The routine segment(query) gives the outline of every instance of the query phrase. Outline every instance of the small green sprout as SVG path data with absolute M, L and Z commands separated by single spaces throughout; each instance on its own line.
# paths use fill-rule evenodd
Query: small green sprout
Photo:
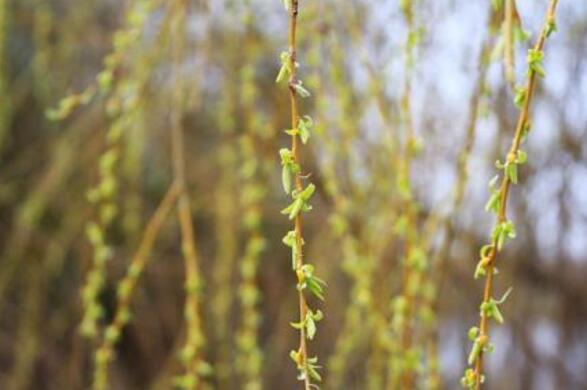
M 474 274 L 474 278 L 477 279 L 481 277 L 481 276 L 485 276 L 487 271 L 487 267 L 491 261 L 491 257 L 493 248 L 493 245 L 489 244 L 491 245 L 486 245 L 481 248 L 480 253 L 480 259 L 478 263 Z
M 508 221 L 502 222 L 496 225 L 492 233 L 492 240 L 497 242 L 497 250 L 500 252 L 507 239 L 514 239 L 516 236 L 516 231 L 514 223 L 509 220 Z
M 545 73 L 544 69 L 542 65 L 544 54 L 542 51 L 533 49 L 528 49 L 527 61 L 530 73 L 537 73 L 540 77 L 544 77 Z
M 301 212 L 306 212 L 311 210 L 313 208 L 307 203 L 315 191 L 315 186 L 311 182 L 304 190 L 300 191 L 296 190 L 292 191 L 293 202 L 287 207 L 280 211 L 283 214 L 287 214 L 289 219 L 292 220 Z
M 292 151 L 286 148 L 282 148 L 279 152 L 281 158 L 282 172 L 282 185 L 285 192 L 289 194 L 291 191 L 292 176 L 294 176 L 300 172 L 300 166 L 295 161 Z
M 479 335 L 474 339 L 472 347 L 468 357 L 468 364 L 471 365 L 475 362 L 481 353 L 489 350 L 488 346 L 490 345 L 489 340 L 487 335 Z
M 296 268 L 296 260 L 298 256 L 298 252 L 296 242 L 296 235 L 294 230 L 287 232 L 286 236 L 283 237 L 282 242 L 287 246 L 291 248 L 292 256 L 292 269 L 295 270 Z M 304 245 L 304 241 L 303 238 L 301 241 L 301 245 Z
M 303 144 L 306 144 L 310 137 L 310 129 L 313 125 L 313 121 L 311 117 L 307 115 L 299 119 L 298 128 L 296 129 L 291 129 L 285 130 L 286 134 L 294 136 L 299 135 L 301 140 Z
M 524 164 L 527 160 L 527 155 L 523 150 L 519 150 L 515 153 L 510 152 L 508 155 L 507 160 L 504 164 L 498 160 L 495 165 L 498 169 L 503 169 L 506 177 L 514 184 L 518 184 L 518 165 Z
M 298 281 L 297 287 L 300 291 L 307 288 L 314 295 L 321 300 L 324 300 L 324 287 L 326 284 L 323 280 L 314 275 L 314 267 L 309 264 L 304 264 L 300 269 L 296 270 Z
M 293 322 L 289 324 L 296 329 L 306 329 L 306 337 L 311 340 L 313 339 L 316 333 L 317 328 L 315 324 L 323 318 L 323 314 L 320 310 L 316 310 L 316 312 L 312 312 L 312 310 L 308 310 L 303 320 L 299 322 Z
M 497 186 L 497 182 L 499 179 L 499 175 L 495 175 L 489 182 L 489 187 L 491 191 L 490 197 L 485 205 L 485 210 L 488 212 L 493 212 L 497 214 L 499 212 L 501 205 L 501 192 Z
M 526 100 L 526 96 L 527 92 L 525 88 L 526 87 L 522 87 L 518 86 L 520 87 L 516 87 L 516 93 L 514 99 L 514 103 L 517 107 L 521 109 L 523 106 Z
M 276 78 L 276 83 L 279 83 L 289 78 L 292 73 L 293 69 L 291 68 L 290 53 L 286 51 L 283 51 L 280 55 L 280 60 L 281 64 L 280 69 Z M 298 66 L 297 63 L 293 66 Z

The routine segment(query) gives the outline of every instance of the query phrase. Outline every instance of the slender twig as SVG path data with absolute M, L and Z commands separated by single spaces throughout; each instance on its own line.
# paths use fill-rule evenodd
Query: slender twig
M 536 86 L 538 76 L 544 76 L 542 65 L 543 50 L 546 39 L 556 28 L 555 21 L 555 12 L 559 0 L 550 0 L 544 25 L 534 47 L 528 54 L 528 76 L 521 100 L 523 101 L 511 146 L 507 155 L 505 163 L 496 165 L 504 170 L 499 189 L 492 196 L 487 207 L 497 213 L 496 225 L 493 231 L 491 243 L 481 250 L 481 259 L 477 267 L 476 276 L 485 275 L 485 283 L 480 313 L 479 327 L 470 329 L 469 335 L 474 344 L 468 361 L 475 368 L 466 370 L 462 383 L 465 387 L 480 389 L 484 380 L 483 369 L 483 361 L 484 353 L 492 348 L 489 342 L 489 319 L 493 318 L 502 323 L 503 319 L 497 305 L 504 301 L 492 298 L 495 267 L 498 252 L 500 252 L 506 239 L 515 237 L 515 230 L 512 222 L 507 219 L 507 203 L 511 185 L 517 183 L 517 165 L 524 163 L 526 156 L 520 149 L 520 145 L 530 129 L 529 109 Z
M 316 322 L 322 318 L 322 312 L 318 310 L 314 312 L 309 309 L 304 290 L 323 300 L 323 281 L 315 276 L 313 267 L 303 261 L 302 213 L 310 211 L 311 207 L 309 201 L 315 191 L 315 185 L 310 183 L 305 189 L 302 183 L 303 174 L 300 162 L 300 145 L 307 142 L 310 137 L 310 129 L 313 122 L 309 116 L 300 117 L 298 105 L 298 96 L 307 98 L 311 94 L 302 86 L 302 82 L 297 77 L 297 59 L 296 44 L 298 13 L 299 8 L 298 0 L 285 0 L 284 4 L 289 13 L 288 51 L 281 54 L 281 68 L 277 77 L 277 83 L 288 78 L 289 95 L 291 114 L 291 128 L 285 131 L 291 136 L 291 149 L 281 149 L 280 154 L 283 167 L 282 177 L 283 187 L 286 193 L 292 196 L 293 202 L 281 212 L 289 215 L 289 219 L 294 221 L 294 230 L 287 233 L 283 240 L 284 244 L 290 247 L 292 251 L 292 266 L 297 277 L 297 284 L 299 307 L 299 322 L 290 324 L 299 331 L 299 349 L 290 352 L 290 356 L 295 363 L 299 371 L 299 379 L 303 381 L 305 389 L 310 390 L 313 386 L 312 381 L 321 381 L 318 371 L 317 358 L 308 356 L 307 339 L 312 339 L 316 332 Z M 294 180 L 294 189 L 290 188 L 292 175 Z
M 289 82 L 289 87 L 291 110 L 291 129 L 298 129 L 299 119 L 297 96 L 296 90 L 294 86 L 297 82 L 296 45 L 296 32 L 298 12 L 298 0 L 291 0 L 290 10 L 288 42 L 289 44 L 289 64 L 291 71 Z M 296 267 L 296 271 L 301 270 L 303 264 L 302 239 L 302 217 L 299 212 L 294 221 L 295 241 L 295 245 L 297 249 Z M 300 330 L 299 346 L 298 351 L 303 362 L 308 362 L 308 352 L 306 340 L 306 331 L 303 326 Z M 299 318 L 302 322 L 306 316 L 308 309 L 305 297 L 302 291 L 298 290 L 299 308 Z M 294 161 L 300 162 L 299 149 L 299 138 L 297 134 L 291 135 L 291 148 Z M 295 176 L 295 187 L 300 193 L 303 189 L 301 174 L 298 172 Z M 306 390 L 310 390 L 310 375 L 304 375 L 304 383 Z
M 145 266 L 152 248 L 165 220 L 176 200 L 179 193 L 179 187 L 177 183 L 173 183 L 168 190 L 166 194 L 149 221 L 145 229 L 144 234 L 137 250 L 133 256 L 125 277 L 121 281 L 117 292 L 118 296 L 117 308 L 112 322 L 105 330 L 101 346 L 96 352 L 95 361 L 96 366 L 95 368 L 93 388 L 96 390 L 102 390 L 107 388 L 108 378 L 108 366 L 114 357 L 114 353 L 113 349 L 120 336 L 123 327 L 127 324 L 130 319 L 130 305 L 134 290 Z
M 201 371 L 205 364 L 201 358 L 202 349 L 204 341 L 200 311 L 200 301 L 201 275 L 198 263 L 195 236 L 193 227 L 189 196 L 186 186 L 183 117 L 185 94 L 184 81 L 181 73 L 185 52 L 185 34 L 186 18 L 188 10 L 187 0 L 176 0 L 172 6 L 174 15 L 172 59 L 174 72 L 173 108 L 171 114 L 171 150 L 174 179 L 178 187 L 177 213 L 180 226 L 185 272 L 185 288 L 186 294 L 184 308 L 184 315 L 186 323 L 186 341 L 182 354 L 182 358 L 185 368 L 185 376 L 178 378 L 178 385 L 184 388 L 193 389 L 202 387 L 199 378 Z

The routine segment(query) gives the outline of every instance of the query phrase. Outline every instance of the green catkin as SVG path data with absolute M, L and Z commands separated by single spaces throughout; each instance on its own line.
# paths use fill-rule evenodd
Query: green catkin
M 310 200 L 315 190 L 315 186 L 311 182 L 304 187 L 299 149 L 302 144 L 306 144 L 311 136 L 313 122 L 309 116 L 300 116 L 298 109 L 298 96 L 302 98 L 309 97 L 310 93 L 304 87 L 302 81 L 297 78 L 297 50 L 296 40 L 298 16 L 298 0 L 285 0 L 284 5 L 289 14 L 289 48 L 280 55 L 281 67 L 275 81 L 288 83 L 291 109 L 291 128 L 285 131 L 292 139 L 291 149 L 280 149 L 280 154 L 282 165 L 282 185 L 286 193 L 292 197 L 292 202 L 289 206 L 282 210 L 282 214 L 288 215 L 289 220 L 294 222 L 294 229 L 287 233 L 283 240 L 284 244 L 292 249 L 292 267 L 297 278 L 297 285 L 299 304 L 299 320 L 290 324 L 299 331 L 300 340 L 298 349 L 290 351 L 290 356 L 299 371 L 298 379 L 303 382 L 306 390 L 317 386 L 313 383 L 321 381 L 317 357 L 310 357 L 308 350 L 308 341 L 314 338 L 316 331 L 316 323 L 322 319 L 322 312 L 318 310 L 313 310 L 308 304 L 307 298 L 312 295 L 319 299 L 324 299 L 324 282 L 316 276 L 312 265 L 304 263 L 303 252 L 304 240 L 302 236 L 302 214 L 311 210 Z
M 82 301 L 84 309 L 84 315 L 80 325 L 80 331 L 85 337 L 93 338 L 97 336 L 99 320 L 103 317 L 103 309 L 99 301 L 99 297 L 106 280 L 106 262 L 112 255 L 112 250 L 107 243 L 107 231 L 117 212 L 116 200 L 117 186 L 117 176 L 116 169 L 118 164 L 121 133 L 121 124 L 115 118 L 107 133 L 107 145 L 106 149 L 99 159 L 99 171 L 100 179 L 96 186 L 88 190 L 88 200 L 95 205 L 97 214 L 96 219 L 89 221 L 86 225 L 86 235 L 93 249 L 93 255 L 92 266 L 88 273 L 86 282 L 82 289 Z M 112 96 L 111 101 L 119 98 Z
M 526 153 L 520 147 L 530 131 L 529 109 L 538 78 L 546 75 L 542 64 L 544 55 L 544 47 L 546 40 L 556 29 L 555 14 L 558 0 L 550 0 L 543 27 L 533 48 L 528 50 L 527 63 L 527 78 L 525 87 L 520 89 L 522 97 L 516 97 L 516 104 L 521 108 L 511 146 L 504 162 L 497 161 L 496 167 L 503 172 L 490 181 L 492 192 L 485 209 L 496 214 L 496 222 L 492 231 L 490 243 L 480 249 L 480 259 L 475 271 L 475 278 L 485 277 L 483 300 L 480 306 L 480 315 L 479 326 L 471 328 L 467 334 L 472 343 L 468 359 L 469 368 L 467 368 L 461 380 L 462 387 L 479 390 L 485 379 L 483 372 L 483 358 L 485 353 L 492 351 L 494 347 L 489 338 L 489 320 L 493 319 L 499 323 L 505 321 L 499 307 L 509 295 L 511 288 L 499 299 L 493 298 L 493 281 L 495 274 L 495 264 L 498 253 L 502 251 L 505 243 L 516 236 L 514 222 L 508 219 L 506 210 L 511 184 L 518 184 L 518 168 L 527 161 Z M 494 187 L 501 178 L 500 187 Z
M 240 81 L 240 101 L 244 118 L 245 131 L 239 141 L 239 148 L 242 164 L 239 175 L 243 183 L 240 198 L 240 204 L 243 211 L 241 224 L 247 238 L 244 254 L 240 262 L 240 281 L 238 291 L 240 306 L 240 324 L 236 334 L 236 344 L 237 348 L 236 367 L 244 390 L 260 390 L 262 386 L 262 378 L 263 354 L 259 344 L 258 332 L 261 320 L 261 314 L 258 307 L 261 299 L 261 292 L 257 284 L 260 261 L 267 243 L 262 231 L 262 208 L 263 202 L 267 195 L 266 184 L 260 177 L 264 172 L 264 162 L 256 145 L 258 140 L 266 137 L 269 133 L 266 119 L 258 113 L 256 105 L 259 95 L 255 80 L 256 73 L 254 60 L 258 54 L 256 43 L 251 39 L 248 45 L 247 63 L 242 68 L 239 73 Z M 247 11 L 245 24 L 249 29 L 253 14 Z
M 95 338 L 98 331 L 98 323 L 103 315 L 103 309 L 98 299 L 106 280 L 106 264 L 113 251 L 107 243 L 107 231 L 119 211 L 116 202 L 118 187 L 118 168 L 121 155 L 123 134 L 130 129 L 137 118 L 137 112 L 140 99 L 139 88 L 134 79 L 114 79 L 114 73 L 120 67 L 127 66 L 125 59 L 137 44 L 151 7 L 150 0 L 136 3 L 127 16 L 128 27 L 115 34 L 113 51 L 105 60 L 105 68 L 96 79 L 101 93 L 106 97 L 105 110 L 110 122 L 105 138 L 107 146 L 98 161 L 99 182 L 87 192 L 88 199 L 96 208 L 96 216 L 86 224 L 86 233 L 93 250 L 93 261 L 82 290 L 82 299 L 84 313 L 80 326 L 81 333 L 86 337 Z M 71 111 L 63 112 L 68 115 Z
M 261 293 L 257 285 L 257 274 L 262 253 L 266 246 L 266 240 L 261 233 L 261 203 L 266 194 L 266 190 L 256 177 L 259 173 L 259 162 L 257 158 L 253 138 L 245 134 L 241 140 L 241 152 L 244 164 L 241 169 L 240 175 L 245 182 L 242 188 L 241 203 L 243 211 L 243 228 L 248 236 L 240 266 L 240 273 L 241 281 L 238 288 L 241 311 L 241 325 L 237 333 L 237 369 L 243 379 L 242 388 L 248 390 L 260 390 L 262 386 L 261 376 L 262 358 L 262 352 L 259 346 L 258 335 L 258 330 L 261 318 L 258 308 L 258 304 L 261 298 Z
M 182 66 L 185 59 L 185 41 L 188 7 L 187 0 L 177 0 L 169 5 L 172 17 L 171 24 L 173 75 L 173 87 L 171 119 L 171 150 L 174 180 L 179 189 L 177 205 L 177 214 L 180 226 L 185 273 L 185 289 L 184 318 L 186 329 L 185 340 L 180 357 L 184 367 L 184 374 L 175 378 L 175 385 L 180 388 L 189 390 L 202 388 L 204 384 L 204 377 L 211 373 L 211 367 L 204 359 L 203 355 L 205 342 L 201 312 L 202 277 L 199 264 L 192 218 L 189 196 L 186 186 L 183 114 L 186 95 L 185 83 L 182 77 Z

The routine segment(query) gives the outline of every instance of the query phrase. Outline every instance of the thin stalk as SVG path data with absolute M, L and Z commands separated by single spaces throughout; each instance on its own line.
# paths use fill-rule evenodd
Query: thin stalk
M 186 295 L 184 307 L 184 314 L 186 325 L 186 340 L 182 355 L 182 360 L 184 364 L 185 375 L 177 378 L 178 386 L 189 389 L 201 389 L 200 374 L 206 365 L 201 357 L 204 340 L 200 310 L 201 274 L 198 263 L 195 236 L 193 227 L 189 196 L 186 186 L 183 114 L 185 96 L 184 81 L 182 77 L 182 69 L 185 53 L 186 16 L 188 11 L 187 0 L 176 0 L 172 6 L 173 17 L 172 28 L 173 45 L 172 50 L 172 59 L 174 74 L 173 107 L 171 115 L 171 148 L 172 164 L 174 180 L 178 188 L 177 214 L 180 226 L 185 273 L 185 287 Z
M 495 262 L 506 238 L 516 237 L 512 222 L 507 219 L 507 202 L 512 183 L 517 184 L 517 164 L 523 163 L 520 158 L 520 145 L 530 129 L 529 111 L 534 92 L 536 88 L 537 77 L 544 75 L 541 63 L 546 39 L 556 29 L 555 20 L 555 14 L 558 0 L 550 0 L 543 27 L 533 49 L 528 52 L 528 76 L 524 90 L 523 102 L 516 126 L 515 133 L 505 163 L 498 166 L 505 170 L 496 197 L 498 201 L 496 209 L 497 217 L 491 244 L 486 246 L 487 250 L 482 250 L 481 259 L 478 268 L 485 276 L 485 283 L 483 293 L 483 301 L 481 306 L 479 326 L 470 330 L 470 336 L 474 334 L 474 345 L 468 361 L 475 367 L 466 371 L 461 383 L 466 387 L 480 389 L 484 380 L 483 369 L 483 362 L 484 354 L 489 346 L 488 334 L 490 317 L 502 322 L 501 314 L 496 315 L 495 308 L 503 299 L 497 301 L 492 297 L 494 280 Z
M 94 390 L 102 390 L 108 388 L 108 366 L 114 357 L 114 345 L 119 340 L 123 327 L 127 324 L 130 319 L 130 308 L 131 300 L 139 278 L 143 271 L 156 239 L 157 238 L 165 220 L 176 200 L 179 193 L 179 187 L 177 183 L 173 183 L 168 190 L 166 194 L 149 221 L 146 227 L 139 246 L 132 259 L 126 274 L 120 283 L 117 293 L 118 295 L 116 311 L 112 322 L 105 330 L 101 345 L 96 352 L 95 359 L 95 367 L 93 387 Z
M 289 32 L 288 36 L 289 54 L 289 64 L 291 71 L 289 82 L 289 89 L 291 113 L 291 129 L 297 129 L 299 124 L 299 115 L 296 88 L 294 86 L 297 82 L 296 45 L 296 41 L 298 10 L 298 0 L 291 0 L 289 18 Z M 300 272 L 303 265 L 302 232 L 302 217 L 299 212 L 294 219 L 295 243 L 297 255 L 295 261 L 296 273 Z M 300 330 L 299 345 L 298 352 L 302 362 L 306 363 L 308 360 L 308 350 L 306 340 L 306 331 L 303 326 Z M 305 297 L 302 291 L 298 288 L 299 314 L 300 323 L 305 319 L 308 309 Z M 291 135 L 291 149 L 295 163 L 300 161 L 299 148 L 300 141 L 297 134 Z M 297 173 L 295 176 L 295 189 L 300 192 L 303 190 L 301 174 Z M 304 386 L 306 390 L 310 390 L 310 375 L 304 375 Z
M 290 356 L 295 363 L 299 371 L 298 378 L 304 382 L 305 389 L 309 390 L 313 387 L 312 380 L 320 381 L 321 377 L 318 371 L 317 358 L 308 356 L 307 339 L 313 339 L 316 332 L 316 322 L 322 319 L 322 313 L 319 309 L 315 311 L 310 310 L 304 293 L 306 291 L 323 300 L 324 282 L 314 274 L 314 267 L 303 262 L 302 213 L 312 210 L 309 201 L 315 191 L 315 185 L 311 183 L 304 189 L 302 182 L 302 168 L 300 162 L 300 144 L 308 142 L 311 135 L 310 129 L 314 123 L 309 116 L 300 117 L 297 97 L 307 97 L 311 94 L 302 86 L 302 82 L 297 77 L 297 59 L 296 44 L 298 9 L 298 0 L 286 0 L 285 4 L 289 14 L 288 43 L 288 51 L 281 54 L 281 67 L 276 80 L 278 82 L 285 80 L 287 75 L 291 113 L 291 128 L 285 131 L 291 136 L 291 149 L 283 149 L 279 151 L 283 168 L 282 175 L 282 183 L 284 191 L 291 196 L 293 201 L 289 206 L 282 210 L 282 214 L 288 214 L 290 220 L 294 220 L 294 230 L 288 232 L 283 239 L 283 243 L 292 249 L 292 266 L 297 277 L 298 302 L 299 306 L 299 322 L 291 323 L 292 327 L 299 330 L 299 348 L 290 352 Z M 292 191 L 291 184 L 292 176 L 294 180 L 294 186 Z

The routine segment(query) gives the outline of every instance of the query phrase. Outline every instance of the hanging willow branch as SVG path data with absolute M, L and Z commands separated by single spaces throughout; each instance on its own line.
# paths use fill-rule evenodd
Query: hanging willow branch
M 181 388 L 188 389 L 200 389 L 202 385 L 201 377 L 210 371 L 208 364 L 203 360 L 202 351 L 205 341 L 202 326 L 200 299 L 202 286 L 201 273 L 198 260 L 189 196 L 186 184 L 186 173 L 183 116 L 185 97 L 185 83 L 181 76 L 181 72 L 185 54 L 185 41 L 188 7 L 187 0 L 176 0 L 172 5 L 172 35 L 174 42 L 172 49 L 172 58 L 174 73 L 174 87 L 172 99 L 173 105 L 171 115 L 171 154 L 174 179 L 178 187 L 177 213 L 181 234 L 181 246 L 184 259 L 185 285 L 184 319 L 186 328 L 186 337 L 181 354 L 181 359 L 184 366 L 184 374 L 176 378 L 176 385 Z
M 292 196 L 292 203 L 281 212 L 294 222 L 294 230 L 288 232 L 283 239 L 284 244 L 291 248 L 292 254 L 292 266 L 297 277 L 297 286 L 299 302 L 299 321 L 291 324 L 295 328 L 299 330 L 300 341 L 298 349 L 290 351 L 290 356 L 295 363 L 299 372 L 298 379 L 304 382 L 304 386 L 306 390 L 316 387 L 312 382 L 321 380 L 317 357 L 309 357 L 307 345 L 307 341 L 314 338 L 316 331 L 316 324 L 323 316 L 320 310 L 313 311 L 309 308 L 305 294 L 307 292 L 322 300 L 324 296 L 324 282 L 315 275 L 313 266 L 309 264 L 304 264 L 302 247 L 304 243 L 302 232 L 302 213 L 312 210 L 309 201 L 315 190 L 314 184 L 310 183 L 304 188 L 302 181 L 300 158 L 300 143 L 306 144 L 310 137 L 310 132 L 313 122 L 309 116 L 301 117 L 299 113 L 297 97 L 307 98 L 311 95 L 303 86 L 302 81 L 297 79 L 296 42 L 298 11 L 298 0 L 285 0 L 284 4 L 289 13 L 289 51 L 280 53 L 281 67 L 276 80 L 278 82 L 288 80 L 291 111 L 291 128 L 285 131 L 291 136 L 291 149 L 280 149 L 280 155 L 283 169 L 282 174 L 282 182 L 285 192 Z M 295 185 L 292 190 L 292 177 Z
M 491 234 L 491 243 L 480 249 L 480 260 L 475 271 L 475 278 L 485 276 L 485 284 L 483 298 L 480 308 L 480 317 L 479 326 L 471 328 L 468 335 L 473 344 L 467 363 L 473 367 L 466 370 L 461 382 L 464 387 L 471 389 L 480 389 L 485 379 L 483 372 L 483 361 L 484 353 L 492 350 L 493 346 L 489 340 L 489 319 L 493 319 L 502 324 L 504 320 L 498 306 L 505 301 L 511 289 L 499 299 L 493 298 L 493 280 L 497 255 L 503 248 L 505 242 L 516 237 L 515 225 L 512 220 L 508 219 L 506 209 L 511 184 L 518 184 L 518 167 L 526 162 L 526 153 L 520 148 L 530 129 L 529 111 L 532 98 L 535 90 L 538 77 L 545 77 L 545 72 L 542 65 L 544 54 L 543 50 L 546 39 L 556 30 L 555 15 L 558 0 L 551 0 L 547 12 L 545 22 L 534 48 L 530 49 L 527 57 L 528 75 L 525 88 L 520 89 L 516 97 L 516 103 L 521 109 L 517 123 L 514 137 L 505 161 L 496 163 L 497 168 L 503 171 L 501 175 L 501 183 L 499 187 L 495 187 L 499 175 L 490 181 L 490 187 L 494 188 L 486 207 L 488 211 L 494 212 L 497 216 L 496 223 Z
M 118 285 L 117 294 L 117 308 L 112 323 L 105 329 L 101 345 L 97 350 L 95 356 L 95 367 L 93 387 L 94 390 L 102 390 L 108 388 L 108 368 L 109 364 L 114 358 L 114 347 L 120 338 L 123 327 L 129 322 L 131 317 L 130 310 L 131 300 L 139 278 L 142 274 L 152 248 L 158 236 L 166 217 L 175 203 L 179 192 L 179 188 L 176 184 L 172 184 L 155 212 L 146 226 L 144 234 L 140 244 L 132 259 L 125 276 Z

